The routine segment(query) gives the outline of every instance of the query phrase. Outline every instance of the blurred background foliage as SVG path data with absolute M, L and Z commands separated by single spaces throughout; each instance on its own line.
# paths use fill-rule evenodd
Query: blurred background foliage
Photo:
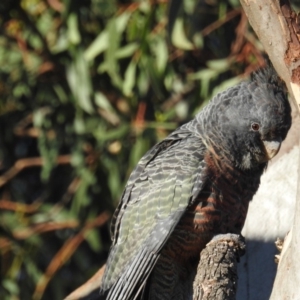
M 238 82 L 263 63 L 260 44 L 251 30 L 237 0 L 142 0 L 138 1 L 120 0 L 0 0 L 0 207 L 1 299 L 61 299 L 85 281 L 105 262 L 110 245 L 109 220 L 131 171 L 142 155 L 154 144 L 165 137 L 176 127 L 192 118 L 215 93 Z

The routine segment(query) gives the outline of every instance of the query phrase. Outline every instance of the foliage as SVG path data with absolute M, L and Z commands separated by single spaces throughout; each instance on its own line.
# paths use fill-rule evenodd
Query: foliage
M 246 19 L 236 0 L 208 1 L 195 0 L 175 1 L 158 0 L 124 1 L 87 0 L 83 1 L 35 0 L 3 0 L 0 5 L 0 173 L 0 199 L 1 299 L 61 299 L 91 276 L 105 261 L 110 244 L 108 220 L 117 203 L 130 172 L 147 149 L 166 136 L 169 132 L 188 120 L 218 91 L 239 81 L 241 72 L 245 69 L 248 74 L 262 59 L 256 37 L 248 29 Z

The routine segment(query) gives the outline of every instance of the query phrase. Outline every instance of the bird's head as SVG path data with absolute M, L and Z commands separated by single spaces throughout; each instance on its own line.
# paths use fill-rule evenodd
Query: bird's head
M 286 89 L 284 83 L 280 80 L 273 67 L 269 66 L 253 74 L 250 81 L 244 82 L 219 94 L 213 99 L 204 112 L 205 116 L 202 120 L 207 142 L 222 159 L 229 158 L 235 166 L 244 170 L 248 170 L 266 166 L 267 162 L 277 154 L 280 148 L 282 142 L 285 138 L 291 125 L 291 109 L 287 97 Z

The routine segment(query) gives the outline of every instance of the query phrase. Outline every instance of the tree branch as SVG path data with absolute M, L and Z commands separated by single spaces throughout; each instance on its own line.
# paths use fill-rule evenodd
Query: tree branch
M 248 18 L 250 23 L 258 36 L 279 75 L 283 78 L 289 90 L 290 94 L 299 110 L 300 108 L 300 28 L 297 14 L 292 9 L 288 0 L 264 0 L 260 1 L 246 0 L 241 0 L 242 5 Z M 270 300 L 292 299 L 296 299 L 300 293 L 300 262 L 298 255 L 300 240 L 300 184 L 298 184 L 298 191 L 293 226 L 288 238 L 284 245 L 271 297 Z
M 193 300 L 212 300 L 216 299 L 229 300 L 235 300 L 235 298 L 237 287 L 237 263 L 239 262 L 239 258 L 245 253 L 245 242 L 243 236 L 232 234 L 216 235 L 207 245 L 206 248 L 202 250 L 193 287 Z

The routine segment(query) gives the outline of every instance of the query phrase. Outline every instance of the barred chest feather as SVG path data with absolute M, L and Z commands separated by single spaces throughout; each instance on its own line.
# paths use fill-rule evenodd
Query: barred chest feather
M 249 202 L 258 189 L 261 175 L 265 166 L 262 166 L 254 171 L 250 171 L 244 172 L 231 166 L 230 163 L 220 159 L 216 160 L 209 153 L 204 157 L 207 165 L 206 176 L 206 183 L 204 187 L 194 203 L 189 207 L 176 227 L 169 240 L 166 245 L 169 255 L 174 255 L 178 260 L 181 256 L 183 260 L 197 256 L 213 236 L 220 233 L 240 233 L 244 224 L 246 218 Z

